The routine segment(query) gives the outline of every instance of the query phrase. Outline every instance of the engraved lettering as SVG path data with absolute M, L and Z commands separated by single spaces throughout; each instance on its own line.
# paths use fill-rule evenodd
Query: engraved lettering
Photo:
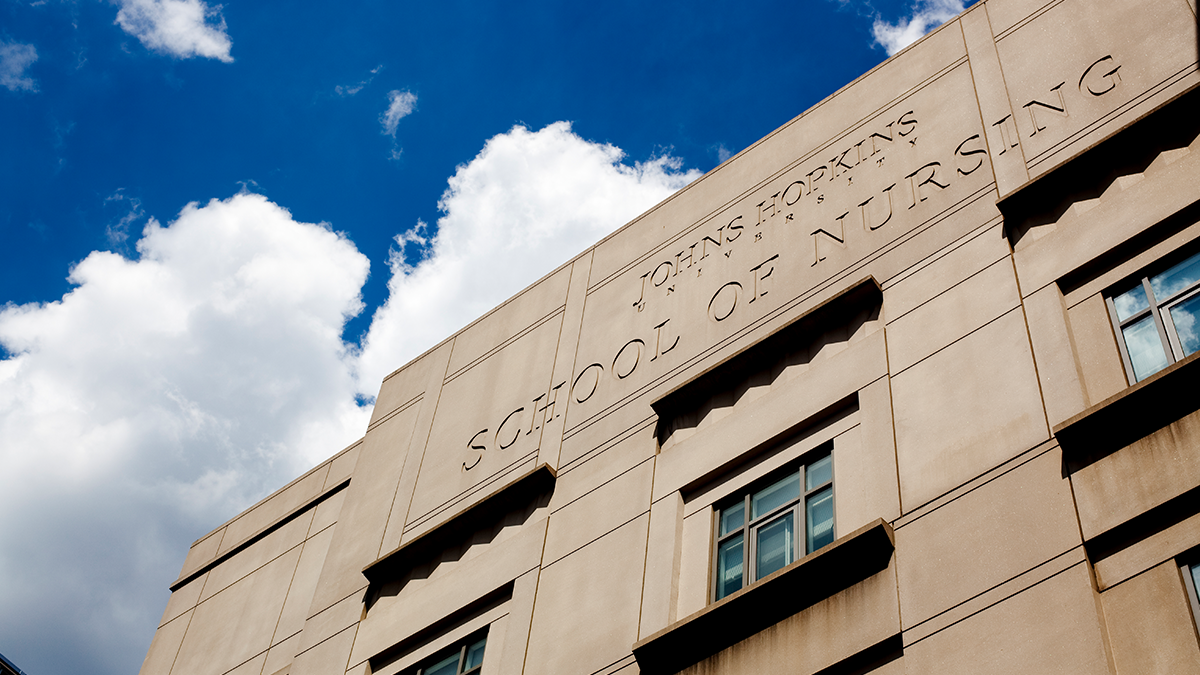
M 801 180 L 795 180 L 782 192 L 783 201 L 786 206 L 792 206 L 802 198 L 804 194 L 805 183 Z M 799 186 L 799 191 L 795 199 L 788 201 L 788 194 L 795 186 Z
M 888 136 L 874 132 L 867 138 L 871 142 L 872 152 L 870 156 L 874 156 L 876 153 L 880 152 L 881 148 L 877 147 L 875 140 L 877 138 L 886 141 L 890 143 L 893 142 L 893 136 L 892 127 L 896 122 L 892 122 L 887 125 Z M 882 158 L 878 161 L 882 162 Z
M 955 155 L 959 157 L 969 157 L 975 155 L 986 155 L 986 150 L 983 146 L 983 142 L 979 134 L 975 134 L 963 141 L 955 150 Z M 969 175 L 979 168 L 983 163 L 983 158 L 977 158 L 974 166 L 965 171 L 961 166 L 957 167 L 957 174 L 964 176 Z M 972 149 L 964 150 L 964 147 L 972 141 L 978 141 L 978 147 Z
M 894 182 L 881 192 L 887 197 L 887 214 L 882 221 L 876 224 L 872 224 L 871 220 L 870 210 L 868 206 L 872 200 L 873 196 L 869 198 L 859 205 L 862 215 L 864 226 L 868 231 L 875 231 L 887 224 L 893 215 L 893 203 L 891 190 L 897 186 Z
M 840 236 L 836 235 L 829 231 L 822 228 L 815 230 L 812 234 L 814 249 L 814 259 L 813 266 L 824 260 L 827 256 L 821 255 L 820 240 L 822 235 L 826 240 L 837 244 L 840 248 L 845 249 L 845 236 L 843 224 L 843 219 L 849 214 L 848 210 L 847 212 L 836 218 Z
M 776 254 L 750 270 L 753 274 L 754 282 L 754 292 L 749 302 L 753 302 L 758 298 L 764 296 L 768 293 L 765 282 L 772 274 L 774 270 L 774 264 L 761 273 L 760 270 L 773 261 L 777 260 L 780 255 Z
M 655 355 L 650 361 L 654 361 L 660 356 L 664 355 L 674 349 L 678 345 L 680 338 L 678 334 L 669 347 L 662 349 L 663 338 L 662 337 L 662 329 L 666 326 L 670 318 L 655 326 L 656 335 L 655 340 Z
M 668 260 L 661 263 L 654 269 L 650 277 L 652 283 L 654 287 L 659 287 L 669 279 L 672 275 L 671 273 L 673 268 L 672 262 Z M 660 281 L 656 281 L 658 271 L 664 268 L 665 265 L 666 271 Z
M 710 301 L 708 308 L 709 318 L 719 322 L 724 320 L 730 316 L 736 307 L 738 296 L 742 286 L 738 281 L 726 283 L 717 290 Z
M 500 441 L 500 437 L 506 424 L 514 417 L 518 415 L 526 409 L 524 407 L 520 407 L 507 415 L 497 430 L 495 438 L 496 442 L 496 447 L 500 450 L 506 449 L 514 444 L 520 435 L 520 431 L 519 426 L 515 431 L 511 439 L 506 443 Z
M 613 362 L 612 369 L 613 375 L 618 379 L 623 379 L 627 377 L 635 371 L 639 363 L 642 349 L 646 343 L 640 339 L 635 339 L 626 343 L 618 352 Z M 622 356 L 629 347 L 635 345 L 637 345 L 633 354 L 633 359 L 627 371 L 622 374 L 618 366 L 618 362 L 622 360 Z
M 905 177 L 910 183 L 913 199 L 913 203 L 909 208 L 915 207 L 917 203 L 925 201 L 927 197 L 920 188 L 926 185 L 931 184 L 941 189 L 946 189 L 949 184 L 943 184 L 936 181 L 936 175 L 937 169 L 941 166 L 939 162 L 931 162 L 921 167 L 917 170 Z M 927 169 L 929 170 L 929 175 L 923 180 L 917 182 L 918 175 Z
M 898 128 L 896 133 L 901 137 L 905 137 L 914 132 L 918 121 L 915 117 L 909 117 L 915 115 L 914 111 L 909 111 L 900 116 L 898 122 L 901 128 Z M 906 127 L 913 127 L 906 130 L 903 129 Z
M 676 255 L 675 272 L 676 276 L 684 268 L 682 263 L 685 259 L 688 263 L 686 268 L 691 268 L 694 262 L 693 252 L 696 244 L 692 244 L 686 251 L 686 256 L 684 255 L 685 251 L 682 251 Z
M 1023 106 L 1029 113 L 1031 121 L 1034 127 L 1034 131 L 1029 135 L 1032 137 L 1047 127 L 1040 125 L 1034 110 L 1041 109 L 1049 110 L 1064 117 L 1068 116 L 1061 90 L 1065 83 L 1064 81 L 1049 90 L 1057 95 L 1059 106 L 1037 100 L 1033 100 Z
M 1008 149 L 1017 147 L 1018 143 L 1015 122 L 1010 114 L 991 125 L 998 129 L 1001 139 L 1001 150 L 997 155 L 1003 155 Z
M 743 217 L 739 215 L 732 219 L 726 227 L 730 232 L 737 230 L 737 234 L 733 236 L 726 235 L 725 243 L 731 243 L 739 237 L 741 236 L 742 225 L 735 223 Z
M 591 363 L 582 370 L 572 385 L 572 390 L 576 403 L 582 404 L 593 396 L 598 386 L 600 380 L 600 376 L 604 369 L 601 363 Z M 595 374 L 590 387 L 586 395 L 580 397 L 579 384 L 592 368 L 596 368 Z
M 758 205 L 758 221 L 757 225 L 762 225 L 764 221 L 764 205 L 770 202 L 770 207 L 769 205 L 770 213 L 766 215 L 768 218 L 774 216 L 776 212 L 776 204 L 775 199 L 781 194 L 777 192 L 768 200 L 765 200 Z
M 467 445 L 470 451 L 476 451 L 477 456 L 475 457 L 474 461 L 469 464 L 465 461 L 461 467 L 465 471 L 469 471 L 479 464 L 483 456 L 483 452 L 487 449 L 484 444 L 476 444 L 477 439 L 488 432 L 486 428 L 476 433 L 469 441 Z
M 1079 87 L 1081 92 L 1085 90 L 1093 96 L 1101 96 L 1113 90 L 1121 81 L 1118 72 L 1121 66 L 1112 64 L 1116 63 L 1110 54 L 1098 60 L 1089 66 L 1080 78 Z M 1098 73 L 1092 80 L 1088 78 L 1101 63 L 1106 64 L 1099 69 L 1109 69 L 1102 74 Z

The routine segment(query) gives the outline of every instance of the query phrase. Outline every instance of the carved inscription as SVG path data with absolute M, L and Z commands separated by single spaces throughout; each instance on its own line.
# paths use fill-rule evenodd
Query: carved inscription
M 628 298 L 630 310 L 644 316 L 652 305 L 659 316 L 638 333 L 616 342 L 607 356 L 582 365 L 570 381 L 562 381 L 473 434 L 466 444 L 468 459 L 461 464 L 464 471 L 473 470 L 487 454 L 505 452 L 527 437 L 540 445 L 541 428 L 563 415 L 567 404 L 584 404 L 653 365 L 662 367 L 688 339 L 670 319 L 680 311 L 705 313 L 710 324 L 739 323 L 738 315 L 769 295 L 778 273 L 818 267 L 836 251 L 881 243 L 893 236 L 888 227 L 913 220 L 899 216 L 918 213 L 924 203 L 984 167 L 988 151 L 982 132 L 969 135 L 938 153 L 903 152 L 918 145 L 920 124 L 917 112 L 910 110 L 843 143 L 826 159 L 797 166 L 776 181 L 778 187 L 727 212 L 681 244 L 666 249 L 642 269 Z M 1090 63 L 1072 89 L 1065 79 L 1021 107 L 1031 124 L 1030 137 L 1045 131 L 1070 114 L 1073 96 L 1102 97 L 1120 86 L 1120 64 L 1109 54 Z M 1018 127 L 1012 114 L 992 123 L 987 130 L 999 155 L 1019 146 Z M 811 248 L 788 247 L 776 253 L 768 242 L 772 230 L 811 241 Z M 687 295 L 689 306 L 680 308 L 673 299 L 684 296 L 685 285 L 697 283 L 716 289 L 700 298 L 693 291 Z M 739 250 L 766 247 L 748 258 L 755 264 L 732 267 L 731 262 L 747 256 Z M 721 274 L 714 280 L 704 274 Z

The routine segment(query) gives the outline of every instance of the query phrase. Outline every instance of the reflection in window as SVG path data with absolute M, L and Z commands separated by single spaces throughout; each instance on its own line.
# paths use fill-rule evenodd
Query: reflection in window
M 486 644 L 486 635 L 477 634 L 463 642 L 433 657 L 422 666 L 413 671 L 413 675 L 459 675 L 478 674 L 481 668 Z
M 1121 336 L 1120 347 L 1127 372 L 1133 382 L 1141 381 L 1172 363 L 1200 350 L 1200 327 L 1197 320 L 1200 315 L 1200 252 L 1156 275 L 1143 277 L 1115 294 L 1109 301 L 1110 312 Z
M 720 599 L 782 568 L 808 553 L 811 553 L 834 541 L 832 456 L 827 448 L 825 454 L 781 477 L 774 478 L 731 501 L 718 511 L 716 521 L 714 599 Z M 802 536 L 797 536 L 798 528 L 802 528 Z

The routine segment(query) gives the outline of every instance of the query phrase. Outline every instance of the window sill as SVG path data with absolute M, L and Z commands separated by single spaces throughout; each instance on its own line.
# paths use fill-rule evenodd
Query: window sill
M 1062 448 L 1064 459 L 1072 471 L 1104 457 L 1200 409 L 1200 388 L 1193 386 L 1200 373 L 1200 353 L 1195 353 L 1054 427 L 1053 432 Z
M 881 519 L 840 538 L 828 546 L 741 590 L 728 596 L 634 644 L 633 652 L 642 672 L 648 675 L 677 672 L 805 609 L 887 568 L 894 549 L 894 537 L 891 525 Z

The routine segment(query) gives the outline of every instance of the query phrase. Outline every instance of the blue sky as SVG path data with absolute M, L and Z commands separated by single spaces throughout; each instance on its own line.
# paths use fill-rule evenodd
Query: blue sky
M 840 0 L 630 3 L 478 2 L 208 3 L 197 0 L 3 0 L 0 11 L 0 268 L 0 493 L 0 651 L 32 675 L 134 673 L 139 667 L 190 542 L 361 435 L 382 376 L 962 10 L 961 0 Z

